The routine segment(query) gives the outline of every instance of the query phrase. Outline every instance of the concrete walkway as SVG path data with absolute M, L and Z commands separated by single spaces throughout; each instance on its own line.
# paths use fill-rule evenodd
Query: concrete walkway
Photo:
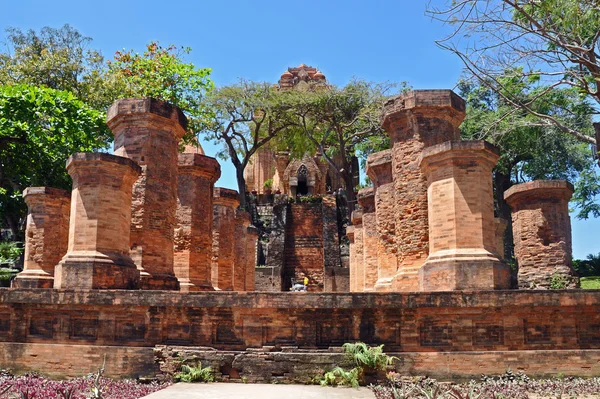
M 196 384 L 178 383 L 168 388 L 144 397 L 144 399 L 280 399 L 284 398 L 303 399 L 375 399 L 373 393 L 367 388 L 359 388 L 325 387 L 306 385 L 249 384 L 235 383 L 212 383 L 206 384 L 200 383 Z

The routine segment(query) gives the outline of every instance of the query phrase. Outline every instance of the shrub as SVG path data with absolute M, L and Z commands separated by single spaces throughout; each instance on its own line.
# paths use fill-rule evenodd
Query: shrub
M 319 379 L 319 384 L 322 386 L 336 386 L 340 385 L 344 386 L 359 387 L 359 379 L 360 369 L 357 367 L 347 371 L 340 367 L 336 367 L 331 371 L 325 373 L 322 378 Z
M 361 342 L 355 343 L 345 343 L 343 347 L 356 366 L 363 370 L 370 370 L 374 371 L 381 370 L 385 370 L 387 366 L 392 365 L 394 361 L 398 359 L 397 357 L 389 356 L 383 352 L 384 344 L 375 347 L 371 347 L 366 344 Z
M 271 190 L 273 185 L 273 179 L 267 179 L 263 184 L 263 185 L 266 190 Z
M 0 264 L 8 265 L 11 267 L 15 265 L 19 259 L 24 249 L 21 246 L 22 242 L 12 241 L 0 241 Z
M 214 375 L 212 367 L 208 366 L 203 368 L 201 364 L 195 366 L 182 365 L 181 372 L 176 373 L 174 377 L 176 381 L 192 383 L 195 382 L 214 382 Z

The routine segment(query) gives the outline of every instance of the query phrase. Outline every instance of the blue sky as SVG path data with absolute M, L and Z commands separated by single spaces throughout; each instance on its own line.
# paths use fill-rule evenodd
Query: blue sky
M 133 48 L 140 52 L 149 41 L 158 40 L 163 44 L 190 46 L 193 50 L 187 59 L 200 67 L 213 68 L 212 78 L 217 85 L 229 84 L 241 79 L 276 82 L 285 68 L 303 63 L 318 67 L 332 84 L 343 85 L 354 76 L 373 81 L 406 81 L 415 88 L 453 88 L 461 73 L 462 64 L 455 56 L 436 47 L 434 40 L 443 37 L 446 28 L 424 15 L 428 0 L 392 1 L 325 0 L 318 2 L 279 1 L 210 1 L 102 0 L 21 0 L 3 2 L 0 17 L 0 41 L 5 41 L 4 28 L 11 26 L 23 29 L 39 29 L 44 26 L 60 27 L 67 22 L 94 40 L 91 46 L 100 50 L 109 59 L 116 50 Z M 600 220 L 579 221 L 573 218 L 573 242 L 574 256 L 579 258 L 600 250 Z M 233 167 L 222 161 L 222 177 L 216 185 L 236 188 Z M 214 155 L 216 150 L 211 144 L 203 143 L 207 155 Z M 438 4 L 444 0 L 433 0 Z

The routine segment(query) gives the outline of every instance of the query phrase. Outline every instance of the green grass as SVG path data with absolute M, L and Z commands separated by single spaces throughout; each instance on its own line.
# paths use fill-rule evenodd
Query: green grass
M 590 276 L 588 277 L 582 277 L 580 280 L 581 288 L 584 289 L 600 289 L 600 276 Z

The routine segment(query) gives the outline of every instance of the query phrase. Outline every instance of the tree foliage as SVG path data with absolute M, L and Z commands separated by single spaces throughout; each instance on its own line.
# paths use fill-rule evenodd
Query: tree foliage
M 126 51 L 117 51 L 113 60 L 108 62 L 110 71 L 123 85 L 120 97 L 150 97 L 169 102 L 181 108 L 188 117 L 190 133 L 185 139 L 192 139 L 202 128 L 209 117 L 205 97 L 214 87 L 213 81 L 209 78 L 211 72 L 211 68 L 196 68 L 193 63 L 187 63 L 182 59 L 191 52 L 191 48 L 172 45 L 163 48 L 158 42 L 150 42 L 142 55 L 132 50 Z
M 25 84 L 32 86 L 48 87 L 53 89 L 70 91 L 79 99 L 99 110 L 104 110 L 117 98 L 120 91 L 120 84 L 114 77 L 109 74 L 102 55 L 99 51 L 89 48 L 92 39 L 83 35 L 68 24 L 60 28 L 43 27 L 39 32 L 32 30 L 25 32 L 17 28 L 7 28 L 7 47 L 5 52 L 0 53 L 0 84 L 5 85 Z
M 81 102 L 71 93 L 47 88 L 22 85 L 0 87 L 0 215 L 13 231 L 14 235 L 20 235 L 23 219 L 26 213 L 26 208 L 21 196 L 23 190 L 30 186 L 47 186 L 70 189 L 71 181 L 65 169 L 65 162 L 72 153 L 106 149 L 111 140 L 112 136 L 105 123 L 105 115 Z
M 442 7 L 430 6 L 428 11 L 430 15 L 451 25 L 453 31 L 445 38 L 437 42 L 440 46 L 458 55 L 471 75 L 502 97 L 506 105 L 526 112 L 540 124 L 551 126 L 584 142 L 595 143 L 593 135 L 583 126 L 564 124 L 562 119 L 538 109 L 537 105 L 541 99 L 547 100 L 557 98 L 547 94 L 571 87 L 570 96 L 577 95 L 592 102 L 595 106 L 586 108 L 590 115 L 597 114 L 600 103 L 600 94 L 598 84 L 600 80 L 600 9 L 596 0 L 452 0 Z M 540 89 L 525 97 L 516 95 L 504 85 L 508 73 L 515 79 L 533 78 Z M 573 113 L 569 102 L 565 103 L 559 101 L 551 105 L 562 108 L 561 113 Z M 513 112 L 507 106 L 505 112 Z
M 241 81 L 237 84 L 219 88 L 207 96 L 206 103 L 209 117 L 203 127 L 202 134 L 206 140 L 212 140 L 215 144 L 223 146 L 217 155 L 222 159 L 229 159 L 233 164 L 236 170 L 236 176 L 241 199 L 241 206 L 244 207 L 246 202 L 245 196 L 246 188 L 245 180 L 243 173 L 252 155 L 295 124 L 294 115 L 292 111 L 291 93 L 279 91 L 270 84 L 246 81 Z

